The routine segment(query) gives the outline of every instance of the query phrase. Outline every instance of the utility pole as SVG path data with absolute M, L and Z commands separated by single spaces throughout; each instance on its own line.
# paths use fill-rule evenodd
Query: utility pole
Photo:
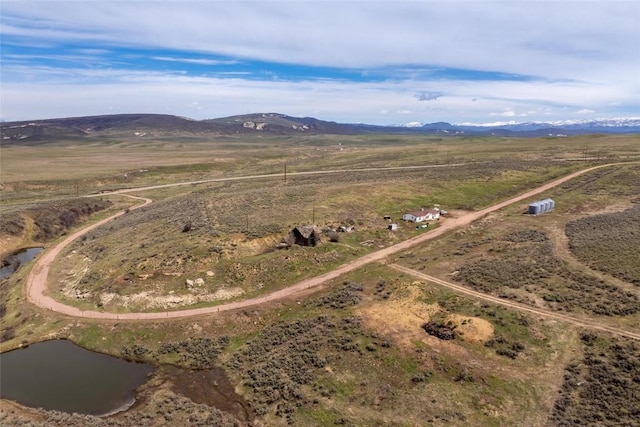
M 313 206 L 312 213 L 312 224 L 315 225 L 315 206 Z
M 285 161 L 284 166 L 284 182 L 288 181 L 287 180 L 287 166 Z

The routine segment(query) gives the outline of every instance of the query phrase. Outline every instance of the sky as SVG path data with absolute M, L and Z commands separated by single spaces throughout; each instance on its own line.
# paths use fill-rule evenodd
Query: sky
M 487 123 L 573 120 L 640 116 L 640 1 L 552 1 L 540 0 L 482 1 L 399 1 L 122 1 L 29 1 L 1 0 L 0 9 L 0 120 L 9 121 L 126 113 L 151 113 L 172 114 L 199 120 L 240 114 L 273 112 L 340 122 L 387 125 L 414 122 Z

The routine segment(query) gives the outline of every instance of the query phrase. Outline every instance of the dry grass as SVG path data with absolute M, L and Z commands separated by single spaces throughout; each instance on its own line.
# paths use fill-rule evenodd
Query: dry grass
M 149 191 L 156 203 L 145 210 L 135 211 L 77 243 L 56 266 L 54 281 L 64 279 L 69 271 L 92 292 L 109 290 L 127 297 L 151 289 L 164 296 L 186 292 L 185 279 L 204 278 L 207 293 L 239 287 L 249 294 L 274 289 L 417 233 L 411 226 L 390 234 L 382 215 L 398 216 L 405 209 L 436 203 L 457 208 L 480 207 L 542 181 L 581 166 L 573 162 L 554 162 L 550 159 L 579 157 L 586 145 L 603 158 L 638 154 L 637 137 L 577 138 L 554 140 L 451 139 L 442 141 L 370 136 L 270 140 L 274 150 L 264 151 L 265 142 L 230 139 L 217 144 L 158 141 L 143 145 L 126 142 L 80 149 L 83 162 L 68 156 L 73 150 L 63 145 L 43 147 L 41 152 L 24 146 L 3 150 L 3 201 L 16 208 L 21 201 L 33 202 L 51 193 L 72 195 L 74 180 L 86 177 L 84 190 L 225 175 L 281 171 L 285 160 L 290 171 L 305 169 L 450 163 L 474 160 L 474 167 L 290 177 L 287 182 L 276 179 Z M 567 360 L 580 356 L 575 330 L 559 323 L 520 315 L 501 307 L 483 304 L 419 282 L 411 282 L 385 266 L 371 265 L 327 285 L 306 301 L 283 301 L 227 315 L 157 323 L 72 321 L 37 309 L 25 302 L 22 287 L 28 267 L 2 284 L 7 310 L 1 327 L 15 327 L 16 338 L 1 344 L 2 350 L 49 337 L 67 338 L 93 349 L 119 355 L 123 348 L 153 356 L 163 343 L 181 342 L 193 336 L 192 347 L 227 336 L 231 338 L 219 357 L 239 391 L 265 413 L 258 418 L 267 425 L 395 425 L 547 425 Z M 527 203 L 498 212 L 460 231 L 401 255 L 400 261 L 444 278 L 463 265 L 520 256 L 524 267 L 555 262 L 537 257 L 535 249 L 550 244 L 551 258 L 563 259 L 553 239 L 544 239 L 589 208 L 609 204 L 615 198 L 630 204 L 637 170 L 624 168 L 616 172 L 595 176 L 555 192 L 556 212 L 534 218 L 521 215 Z M 142 407 L 119 419 L 124 426 L 142 420 L 185 423 L 191 411 L 202 421 L 221 414 L 164 391 L 151 398 L 159 405 Z M 279 252 L 270 249 L 293 224 L 310 222 L 315 209 L 316 222 L 328 226 L 353 221 L 358 231 L 342 235 L 340 242 Z M 428 335 L 420 326 L 430 319 L 462 333 L 446 342 Z M 50 156 L 50 175 L 23 177 L 16 175 L 30 156 L 40 163 Z M 157 357 L 166 362 L 199 363 L 200 359 L 178 352 Z M 539 288 L 529 293 L 533 304 L 547 304 Z M 638 314 L 606 320 L 637 325 Z M 59 181 L 72 159 L 76 165 L 69 180 Z M 571 274 L 589 274 L 569 263 L 561 268 Z M 362 286 L 362 291 L 342 288 L 345 280 Z M 51 423 L 72 419 L 50 414 Z M 315 350 L 317 366 L 310 363 L 309 349 Z M 556 281 L 558 292 L 565 292 L 565 282 Z M 191 221 L 191 231 L 182 233 L 184 222 Z M 509 290 L 519 299 L 524 287 Z M 586 422 L 577 408 L 570 415 Z M 97 299 L 76 303 L 94 307 Z M 82 262 L 90 268 L 80 275 Z M 485 284 L 494 290 L 495 280 Z

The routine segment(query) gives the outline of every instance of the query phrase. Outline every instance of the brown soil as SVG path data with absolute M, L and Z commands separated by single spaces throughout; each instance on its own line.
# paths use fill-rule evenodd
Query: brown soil
M 168 366 L 161 366 L 159 370 L 158 376 L 169 381 L 171 390 L 187 397 L 194 402 L 205 404 L 231 414 L 240 421 L 247 423 L 251 422 L 253 417 L 247 403 L 235 390 L 225 373 L 221 368 L 202 370 L 191 370 Z
M 427 336 L 421 328 L 421 325 L 428 321 L 432 315 L 440 310 L 437 304 L 428 305 L 417 300 L 421 292 L 416 284 L 412 284 L 407 287 L 408 295 L 399 298 L 378 302 L 359 310 L 358 314 L 362 316 L 364 324 L 369 328 L 377 331 L 382 335 L 391 339 L 397 344 L 406 349 L 413 349 L 412 341 L 426 341 Z
M 538 315 L 582 327 L 608 332 L 615 335 L 627 337 L 636 340 L 640 340 L 640 333 L 609 326 L 596 320 L 581 318 L 544 309 L 526 305 L 473 290 L 460 285 L 445 281 L 408 268 L 397 264 L 391 264 L 390 267 L 420 279 L 435 283 L 450 289 L 456 292 L 476 298 L 505 306 L 515 310 Z
M 493 325 L 485 319 L 474 317 L 464 316 L 455 314 L 451 314 L 446 318 L 445 322 L 452 322 L 456 327 L 456 332 L 462 332 L 462 334 L 459 338 L 465 341 L 469 342 L 484 343 L 493 337 L 494 329 Z

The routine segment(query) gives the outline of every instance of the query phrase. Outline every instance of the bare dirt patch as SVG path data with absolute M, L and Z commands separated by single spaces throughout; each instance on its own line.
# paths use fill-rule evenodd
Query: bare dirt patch
M 154 291 L 145 291 L 129 295 L 120 295 L 113 293 L 100 293 L 100 301 L 102 305 L 112 304 L 118 307 L 132 308 L 136 308 L 144 310 L 158 308 L 166 309 L 187 306 L 203 302 L 209 302 L 226 300 L 241 296 L 245 291 L 241 288 L 226 288 L 212 293 L 200 294 L 182 294 L 156 295 Z
M 486 320 L 478 317 L 473 317 L 454 314 L 450 314 L 445 318 L 445 323 L 449 324 L 449 321 L 455 327 L 457 334 L 456 338 L 458 338 L 468 342 L 485 343 L 494 336 L 494 328 L 492 324 Z
M 432 315 L 441 310 L 438 304 L 427 304 L 420 301 L 421 290 L 419 286 L 421 282 L 415 282 L 406 286 L 404 294 L 382 302 L 377 302 L 367 307 L 360 308 L 359 313 L 365 326 L 382 334 L 392 339 L 399 344 L 408 348 L 413 347 L 412 342 L 426 340 L 426 335 L 420 326 L 430 319 Z
M 218 409 L 226 413 L 232 414 L 236 418 L 245 422 L 249 422 L 252 417 L 251 412 L 246 401 L 235 392 L 235 388 L 221 368 L 217 368 L 202 370 L 190 370 L 169 366 L 163 366 L 159 375 L 169 381 L 171 385 L 171 389 L 176 393 L 185 396 L 195 403 L 204 404 Z

